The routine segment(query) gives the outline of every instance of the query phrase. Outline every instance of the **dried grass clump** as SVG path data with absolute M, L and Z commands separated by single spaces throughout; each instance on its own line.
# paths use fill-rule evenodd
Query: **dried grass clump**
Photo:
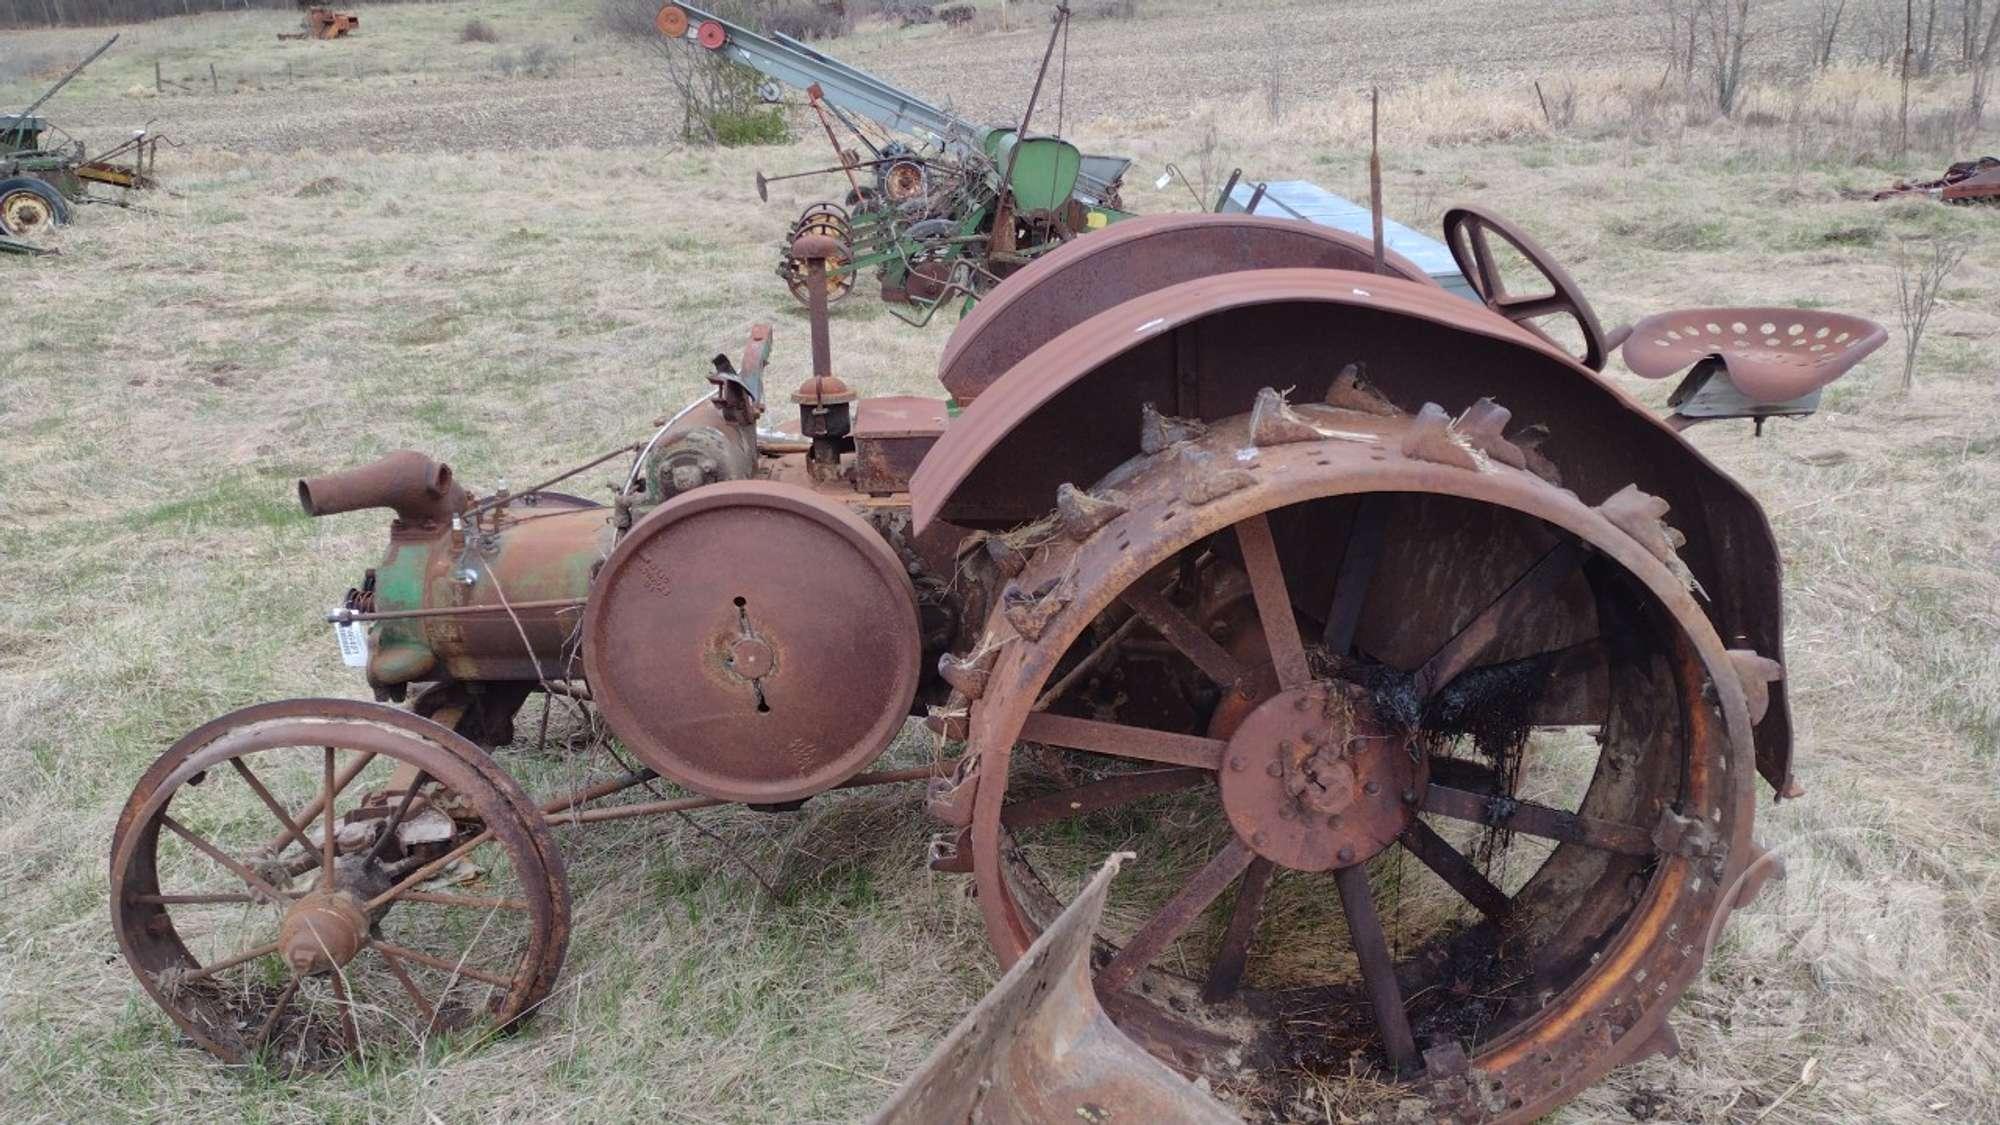
M 499 36 L 496 30 L 484 20 L 474 17 L 463 24 L 459 34 L 460 41 L 466 43 L 495 43 L 499 41 Z

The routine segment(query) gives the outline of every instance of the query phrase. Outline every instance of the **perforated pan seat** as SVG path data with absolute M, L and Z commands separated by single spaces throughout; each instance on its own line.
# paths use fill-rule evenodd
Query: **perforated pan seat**
M 1651 316 L 1635 325 L 1621 352 L 1627 366 L 1642 377 L 1658 379 L 1677 373 L 1710 356 L 1719 356 L 1735 386 L 1747 397 L 1758 403 L 1783 403 L 1798 399 L 1833 382 L 1887 341 L 1886 329 L 1866 319 L 1838 312 L 1766 307 L 1717 307 L 1679 310 Z

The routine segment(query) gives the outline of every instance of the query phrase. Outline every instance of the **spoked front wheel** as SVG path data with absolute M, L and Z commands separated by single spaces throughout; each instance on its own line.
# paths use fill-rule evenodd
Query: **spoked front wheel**
M 1007 589 L 982 646 L 1000 652 L 970 712 L 973 865 L 990 939 L 1003 964 L 1017 960 L 1107 847 L 1140 854 L 1107 911 L 1094 979 L 1102 1001 L 1128 1032 L 1186 1071 L 1279 1099 L 1303 1076 L 1368 1075 L 1394 1096 L 1421 1095 L 1436 1120 L 1528 1120 L 1624 1061 L 1670 1042 L 1663 1024 L 1733 902 L 1752 852 L 1750 715 L 1734 666 L 1680 577 L 1657 508 L 1632 491 L 1594 508 L 1527 469 L 1512 446 L 1476 446 L 1429 409 L 1418 419 L 1283 405 L 1267 390 L 1258 421 L 1243 415 L 1124 466 L 1067 505 Z
M 192 1040 L 229 1062 L 261 1061 L 285 1071 L 319 1069 L 372 1051 L 405 1049 L 444 1033 L 475 1035 L 511 1026 L 545 998 L 560 968 L 567 938 L 569 901 L 561 862 L 535 804 L 480 749 L 435 723 L 387 707 L 341 700 L 296 700 L 244 708 L 192 732 L 161 757 L 142 779 L 120 817 L 111 861 L 112 919 L 123 954 L 145 988 Z

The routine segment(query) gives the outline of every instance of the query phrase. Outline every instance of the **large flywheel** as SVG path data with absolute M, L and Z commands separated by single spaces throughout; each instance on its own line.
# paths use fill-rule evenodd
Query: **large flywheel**
M 1621 1063 L 1672 1046 L 1666 1018 L 1752 874 L 1752 703 L 1681 571 L 1661 504 L 1634 488 L 1590 507 L 1501 435 L 1507 414 L 1485 402 L 1460 417 L 1287 404 L 1267 389 L 1251 415 L 1181 427 L 1086 491 L 1065 489 L 1054 520 L 994 550 L 1011 579 L 979 650 L 998 656 L 954 680 L 969 689 L 970 852 L 990 938 L 1003 964 L 1017 959 L 1108 848 L 1139 853 L 1105 912 L 1095 986 L 1120 1025 L 1171 1063 L 1275 1107 L 1305 1082 L 1366 1076 L 1390 1097 L 1425 1097 L 1436 1120 L 1528 1120 Z

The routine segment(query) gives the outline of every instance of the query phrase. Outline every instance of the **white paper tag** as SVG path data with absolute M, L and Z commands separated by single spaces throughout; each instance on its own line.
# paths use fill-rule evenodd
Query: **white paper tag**
M 1156 189 L 1165 189 L 1171 184 L 1171 173 L 1162 173 L 1155 182 Z
M 336 638 L 344 665 L 351 668 L 366 668 L 369 657 L 369 648 L 366 624 L 361 622 L 341 622 L 334 625 Z

